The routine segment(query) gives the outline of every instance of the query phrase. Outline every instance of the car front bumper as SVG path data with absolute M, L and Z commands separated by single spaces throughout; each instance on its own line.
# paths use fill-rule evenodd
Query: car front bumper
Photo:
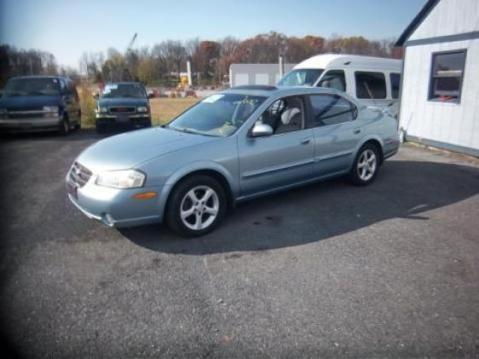
M 54 117 L 36 117 L 17 119 L 8 119 L 0 118 L 0 131 L 36 131 L 56 129 L 58 128 L 61 122 L 62 118 L 58 116 Z
M 101 127 L 106 130 L 123 129 L 133 129 L 151 127 L 151 117 L 148 115 L 139 114 L 129 115 L 110 115 L 107 114 L 103 115 L 96 115 L 96 125 Z
M 100 221 L 107 226 L 121 228 L 161 222 L 163 213 L 164 205 L 160 196 L 161 188 L 157 187 L 145 187 L 133 189 L 118 189 L 101 186 L 94 184 L 95 175 L 82 187 L 77 187 L 72 183 L 67 174 L 66 183 L 67 194 L 70 201 L 83 213 L 89 218 Z M 144 192 L 154 192 L 157 194 L 154 198 L 148 199 L 139 199 L 133 198 L 133 195 Z

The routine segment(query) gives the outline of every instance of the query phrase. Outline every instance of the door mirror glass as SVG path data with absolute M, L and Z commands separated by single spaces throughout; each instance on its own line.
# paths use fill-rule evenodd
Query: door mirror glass
M 353 119 L 356 119 L 358 116 L 358 108 L 355 106 L 354 106 L 352 114 L 353 115 Z
M 273 134 L 273 129 L 270 125 L 262 123 L 263 122 L 257 121 L 252 129 L 251 134 L 252 137 L 260 137 L 269 136 Z

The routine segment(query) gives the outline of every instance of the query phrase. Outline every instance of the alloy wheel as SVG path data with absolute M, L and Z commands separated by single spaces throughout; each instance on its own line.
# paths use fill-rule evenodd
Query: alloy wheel
M 370 180 L 374 175 L 376 171 L 377 167 L 377 159 L 376 155 L 374 151 L 368 148 L 362 152 L 358 160 L 357 167 L 357 172 L 360 179 L 365 182 Z
M 211 225 L 214 222 L 218 215 L 220 204 L 218 194 L 210 187 L 205 185 L 201 185 L 193 188 L 186 193 L 181 201 L 180 210 L 180 217 L 183 224 L 190 229 L 197 231 L 205 229 Z

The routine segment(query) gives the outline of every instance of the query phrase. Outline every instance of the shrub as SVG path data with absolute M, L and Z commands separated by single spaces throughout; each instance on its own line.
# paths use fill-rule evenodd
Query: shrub
M 78 91 L 80 98 L 81 114 L 82 112 L 81 124 L 82 128 L 90 128 L 95 127 L 95 112 L 96 102 L 92 95 L 91 89 L 86 82 L 82 82 Z

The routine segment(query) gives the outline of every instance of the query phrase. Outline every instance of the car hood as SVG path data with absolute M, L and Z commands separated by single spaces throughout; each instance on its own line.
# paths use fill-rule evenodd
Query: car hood
M 98 101 L 99 106 L 109 107 L 120 106 L 147 106 L 148 104 L 148 100 L 144 98 L 100 98 Z
M 76 160 L 94 172 L 98 172 L 106 170 L 117 170 L 122 169 L 137 168 L 140 164 L 174 151 L 180 150 L 188 147 L 201 144 L 212 141 L 219 140 L 219 138 L 194 134 L 190 134 L 158 127 L 156 128 L 144 129 L 110 137 L 102 140 L 92 145 L 82 152 Z
M 0 108 L 5 108 L 15 110 L 26 110 L 40 108 L 44 106 L 58 106 L 61 101 L 61 96 L 59 95 L 57 96 L 23 96 L 1 97 L 0 100 Z

